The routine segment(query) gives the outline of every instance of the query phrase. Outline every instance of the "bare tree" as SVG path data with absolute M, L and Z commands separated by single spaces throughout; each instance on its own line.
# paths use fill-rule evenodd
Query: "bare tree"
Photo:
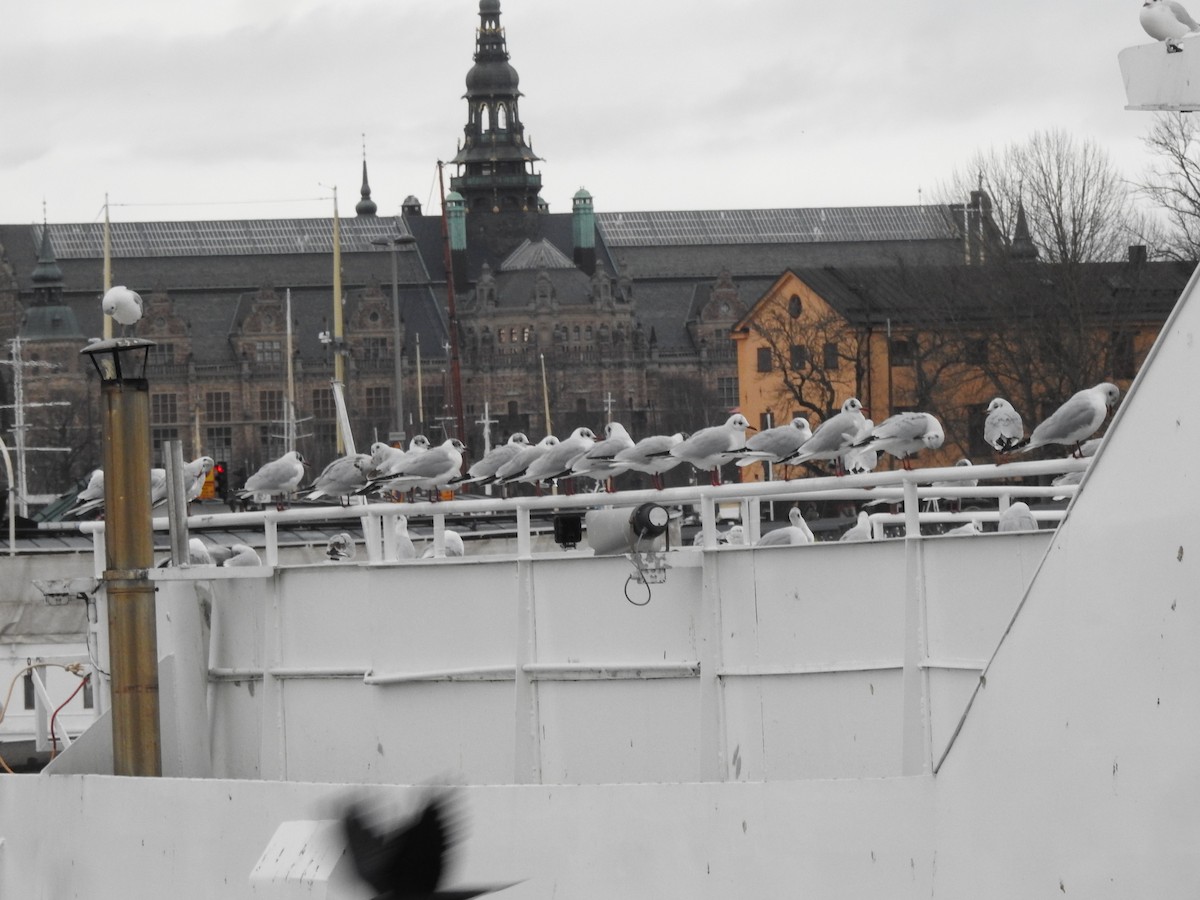
M 1167 222 L 1167 232 L 1159 250 L 1169 258 L 1188 260 L 1200 259 L 1200 126 L 1192 116 L 1178 113 L 1165 113 L 1155 117 L 1153 124 L 1142 140 L 1154 161 L 1147 167 L 1137 187 L 1162 210 Z
M 769 368 L 777 374 L 774 393 L 769 402 L 773 420 L 778 424 L 790 420 L 797 412 L 807 415 L 813 424 L 820 422 L 845 399 L 847 392 L 857 390 L 861 340 L 858 332 L 843 316 L 830 312 L 819 315 L 800 315 L 798 297 L 789 302 L 772 304 L 751 325 L 751 330 L 766 344 L 759 349 L 769 357 Z
M 961 198 L 976 190 L 984 190 L 992 202 L 992 215 L 1007 246 L 1011 247 L 1019 208 L 1023 207 L 1031 239 L 1044 262 L 1070 266 L 1086 262 L 1117 261 L 1126 255 L 1131 244 L 1146 244 L 1161 234 L 1150 215 L 1138 206 L 1135 189 L 1115 169 L 1107 153 L 1092 140 L 1078 140 L 1062 130 L 1038 131 L 1025 141 L 978 152 L 963 169 L 954 171 L 948 186 L 939 190 L 945 198 Z

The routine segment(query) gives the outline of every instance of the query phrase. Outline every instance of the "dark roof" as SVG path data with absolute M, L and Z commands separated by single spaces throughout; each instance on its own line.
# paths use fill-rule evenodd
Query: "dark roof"
M 596 213 L 598 228 L 610 247 L 642 246 L 651 247 L 696 245 L 785 244 L 939 240 L 960 237 L 961 232 L 946 206 L 886 206 L 736 210 L 631 212 Z
M 1060 266 L 1034 262 L 1000 262 L 978 266 L 880 266 L 793 268 L 792 273 L 853 323 L 878 324 L 891 320 L 920 325 L 923 319 L 937 321 L 950 313 L 961 319 L 996 317 L 997 303 L 1005 310 L 1036 312 L 1042 304 L 1059 302 L 1066 292 L 1064 285 L 1068 277 L 1077 277 L 1084 301 L 1093 314 L 1110 318 L 1161 322 L 1175 305 L 1194 268 L 1194 264 L 1173 262 L 1147 263 L 1086 263 L 1078 275 L 1070 275 Z

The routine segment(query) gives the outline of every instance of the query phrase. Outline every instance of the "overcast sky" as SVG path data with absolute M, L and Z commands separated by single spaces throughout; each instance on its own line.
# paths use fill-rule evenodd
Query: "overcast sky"
M 852 4 L 797 0 L 503 0 L 501 19 L 523 95 L 519 112 L 540 163 L 544 196 L 553 212 L 569 212 L 572 193 L 586 186 L 600 211 L 880 205 L 928 202 L 973 153 L 1056 127 L 1100 144 L 1127 178 L 1137 176 L 1147 162 L 1141 140 L 1152 114 L 1127 111 L 1117 52 L 1149 40 L 1138 24 L 1138 0 L 1013 0 L 981 2 L 862 0 Z M 40 222 L 44 200 L 50 222 L 97 222 L 107 192 L 114 221 L 328 216 L 335 184 L 342 214 L 351 216 L 358 197 L 364 132 L 372 191 L 381 214 L 395 214 L 409 193 L 437 211 L 436 161 L 452 159 L 465 122 L 464 78 L 472 63 L 478 0 L 158 0 L 59 0 L 7 5 L 0 41 L 0 222 Z

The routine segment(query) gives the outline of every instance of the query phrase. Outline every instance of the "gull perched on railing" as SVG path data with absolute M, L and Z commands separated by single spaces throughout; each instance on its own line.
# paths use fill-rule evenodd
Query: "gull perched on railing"
M 504 463 L 510 460 L 522 449 L 530 446 L 528 438 L 523 432 L 514 432 L 506 442 L 491 448 L 484 456 L 469 467 L 466 476 L 462 480 L 467 483 L 488 483 L 494 480 L 499 469 Z
M 367 489 L 382 493 L 412 491 L 423 489 L 433 491 L 451 485 L 460 474 L 465 446 L 458 438 L 449 438 L 441 444 L 411 456 L 407 456 L 396 465 L 389 476 L 372 480 Z
M 285 453 L 280 457 L 264 464 L 248 478 L 243 487 L 238 493 L 243 498 L 259 495 L 267 495 L 276 499 L 277 503 L 282 504 L 283 499 L 295 492 L 303 478 L 307 463 L 299 452 L 293 450 Z
M 1009 401 L 996 396 L 988 405 L 984 428 L 984 438 L 986 443 L 1000 453 L 1008 453 L 1019 447 L 1024 437 L 1024 425 L 1020 415 Z
M 844 401 L 839 412 L 818 425 L 813 431 L 812 437 L 803 444 L 797 452 L 780 461 L 785 464 L 801 463 L 812 460 L 837 460 L 839 475 L 843 471 L 841 457 L 852 445 L 861 432 L 865 418 L 862 403 L 856 398 L 852 397 Z
M 626 466 L 615 459 L 616 455 L 622 451 L 633 448 L 635 443 L 625 427 L 620 422 L 609 422 L 604 429 L 605 437 L 597 441 L 572 462 L 571 470 L 574 475 L 585 475 L 596 481 L 598 485 L 607 483 L 608 489 L 612 489 L 611 479 L 625 470 Z
M 347 498 L 357 493 L 365 487 L 368 481 L 367 472 L 371 467 L 371 456 L 360 453 L 337 457 L 330 462 L 311 484 L 305 498 L 311 501 L 323 497 L 337 498 L 345 503 Z
M 746 442 L 745 432 L 752 426 L 740 412 L 729 417 L 724 424 L 703 428 L 669 449 L 669 454 L 692 465 L 697 470 L 710 472 L 711 481 L 714 486 L 720 485 L 720 466 L 736 457 L 737 452 L 744 449 Z
M 1082 453 L 1081 442 L 1093 435 L 1103 423 L 1112 408 L 1116 406 L 1120 396 L 1119 389 L 1113 384 L 1106 382 L 1077 392 L 1066 401 L 1049 417 L 1035 428 L 1029 439 L 1020 449 L 1024 453 L 1049 444 L 1075 445 L 1075 456 Z
M 547 435 L 536 444 L 520 448 L 516 454 L 496 470 L 495 479 L 499 484 L 505 484 L 517 481 L 524 475 L 531 464 L 559 443 L 559 439 L 553 435 Z
M 569 437 L 548 448 L 544 453 L 530 463 L 523 474 L 515 480 L 529 483 L 548 482 L 571 475 L 573 463 L 596 442 L 596 436 L 590 428 L 582 426 L 575 429 Z
M 682 460 L 670 454 L 671 448 L 679 444 L 685 439 L 685 435 L 680 432 L 670 435 L 653 435 L 643 438 L 627 449 L 621 451 L 614 457 L 614 461 L 621 464 L 627 469 L 651 476 L 653 485 L 657 489 L 663 489 L 663 474 L 682 462 Z
M 812 437 L 813 431 L 807 418 L 797 416 L 787 424 L 765 429 L 747 438 L 744 449 L 738 456 L 736 463 L 739 467 L 746 467 L 757 462 L 778 463 L 797 452 L 805 442 Z
M 939 449 L 944 441 L 944 431 L 938 419 L 931 414 L 922 412 L 903 412 L 889 417 L 874 427 L 869 434 L 854 441 L 852 447 L 857 448 L 871 447 L 878 451 L 884 451 L 900 459 L 903 468 L 909 469 L 911 456 L 923 449 Z

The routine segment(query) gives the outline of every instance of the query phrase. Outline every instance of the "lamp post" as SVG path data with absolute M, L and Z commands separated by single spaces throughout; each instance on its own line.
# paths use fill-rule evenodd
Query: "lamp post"
M 108 607 L 113 737 L 113 770 L 116 775 L 161 776 L 158 664 L 154 586 L 147 572 L 153 565 L 150 471 L 149 391 L 145 370 L 152 341 L 136 338 L 118 338 L 94 342 L 80 352 L 89 356 L 100 377 L 102 393 L 106 566 L 104 576 Z
M 397 246 L 412 246 L 417 240 L 410 234 L 401 234 L 384 238 L 372 240 L 372 244 L 389 247 L 391 259 L 393 336 L 394 382 L 396 430 L 389 435 L 390 441 L 399 441 L 402 445 L 406 437 L 403 403 L 403 349 L 401 329 L 401 312 L 399 291 Z

